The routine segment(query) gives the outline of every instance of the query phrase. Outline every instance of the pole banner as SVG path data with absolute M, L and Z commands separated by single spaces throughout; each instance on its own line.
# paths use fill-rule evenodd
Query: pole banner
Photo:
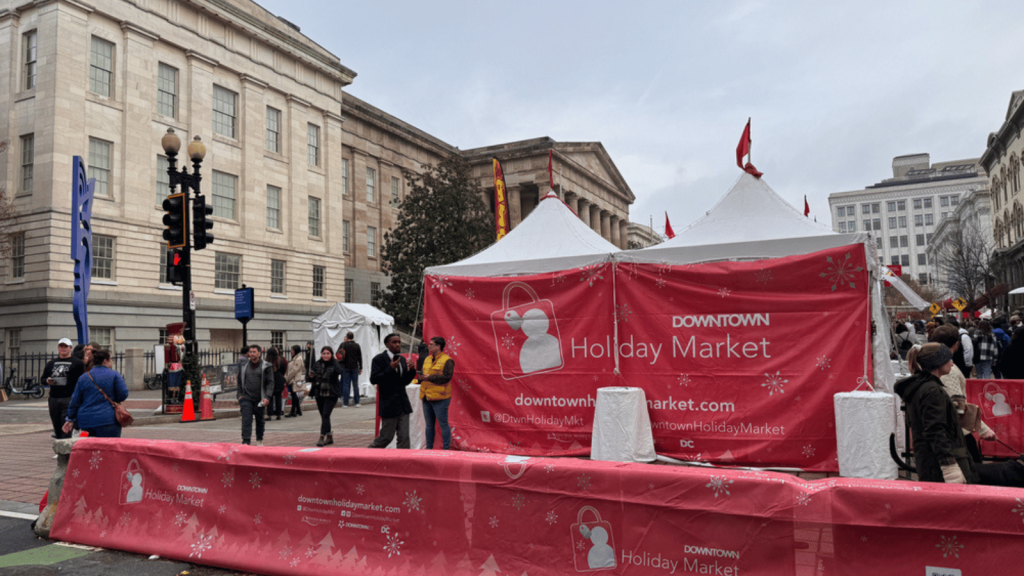
M 496 240 L 501 240 L 508 232 L 510 228 L 507 194 L 505 181 L 502 168 L 498 159 L 494 157 L 493 162 L 493 168 L 495 191 L 495 218 Z
M 863 244 L 853 245 L 782 259 L 675 266 L 664 264 L 604 264 L 540 275 L 508 278 L 428 277 L 425 299 L 425 336 L 442 336 L 449 342 L 445 352 L 456 361 L 450 417 L 455 447 L 466 450 L 511 452 L 534 455 L 589 455 L 597 388 L 608 386 L 636 386 L 644 390 L 658 453 L 676 458 L 734 465 L 795 467 L 811 471 L 837 471 L 833 394 L 851 391 L 871 379 L 869 333 L 869 287 Z M 617 355 L 621 374 L 614 373 Z
M 59 540 L 259 574 L 317 574 L 334 575 L 426 574 L 442 576 L 557 575 L 571 574 L 787 576 L 810 574 L 1005 574 L 1007 561 L 1017 556 L 1023 543 L 1019 494 L 1004 488 L 836 478 L 806 481 L 787 474 L 454 452 L 279 447 L 89 438 L 78 441 L 73 448 L 50 537 Z

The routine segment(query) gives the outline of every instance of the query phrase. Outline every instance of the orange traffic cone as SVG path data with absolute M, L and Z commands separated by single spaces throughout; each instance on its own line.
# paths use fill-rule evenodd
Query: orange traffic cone
M 196 420 L 193 401 L 190 381 L 186 381 L 186 394 L 185 396 L 181 422 L 191 422 Z
M 212 399 L 207 378 L 205 373 L 202 378 L 200 409 L 200 421 L 215 420 L 212 407 Z

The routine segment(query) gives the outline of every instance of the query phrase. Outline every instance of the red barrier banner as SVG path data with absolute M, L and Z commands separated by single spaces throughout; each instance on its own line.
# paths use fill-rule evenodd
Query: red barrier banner
M 966 394 L 968 401 L 979 406 L 982 420 L 997 434 L 997 438 L 1020 452 L 1024 452 L 1024 380 L 997 380 L 967 379 L 966 384 Z M 1016 458 L 1020 454 L 996 442 L 981 441 L 980 446 L 984 455 L 994 457 L 1009 457 Z
M 1018 491 L 989 487 L 846 479 L 806 481 L 782 473 L 645 465 L 458 452 L 268 447 L 89 438 L 75 443 L 51 535 L 56 539 L 262 574 L 473 575 L 556 575 L 580 573 L 716 575 L 1003 574 L 1024 543 L 1023 505 Z
M 538 455 L 588 455 L 597 388 L 608 386 L 634 386 L 644 388 L 657 452 L 677 458 L 738 465 L 794 467 L 814 471 L 837 471 L 833 395 L 868 385 L 872 377 L 869 345 L 869 290 L 863 246 L 858 244 L 801 256 L 751 262 L 723 262 L 683 266 L 611 263 L 547 274 L 512 278 L 426 277 L 425 335 L 445 337 L 456 366 L 450 417 L 456 447 L 465 450 L 494 451 Z

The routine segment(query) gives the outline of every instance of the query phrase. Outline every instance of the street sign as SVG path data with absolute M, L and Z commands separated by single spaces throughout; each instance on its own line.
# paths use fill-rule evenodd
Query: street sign
M 967 306 L 967 302 L 962 298 L 956 298 L 952 303 L 957 310 L 962 312 Z
M 941 306 L 937 303 L 932 303 L 930 307 L 929 306 L 929 310 L 933 316 L 938 315 L 941 311 Z
M 246 323 L 254 317 L 254 290 L 252 287 L 235 289 L 235 319 Z
M 196 307 L 196 302 L 195 298 L 194 291 L 190 290 L 189 293 L 189 302 L 190 310 L 195 311 Z

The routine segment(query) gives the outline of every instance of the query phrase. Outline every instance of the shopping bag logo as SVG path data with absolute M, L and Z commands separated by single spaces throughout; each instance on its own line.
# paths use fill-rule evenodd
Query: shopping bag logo
M 137 461 L 133 459 L 129 463 L 125 472 L 122 473 L 120 499 L 120 504 L 134 504 L 142 501 L 144 492 L 144 476 Z
M 501 308 L 490 315 L 502 377 L 507 380 L 559 370 L 564 366 L 557 320 L 551 300 L 540 299 L 532 287 L 522 282 L 511 282 L 504 289 Z M 510 294 L 517 288 L 525 292 L 532 300 L 527 303 L 510 307 Z
M 577 523 L 570 526 L 570 534 L 572 542 L 575 567 L 577 572 L 589 572 L 615 569 L 616 563 L 613 535 L 610 523 L 602 520 L 598 511 L 590 506 L 584 506 L 578 513 Z M 588 511 L 594 519 L 590 521 L 584 521 L 584 516 Z
M 1010 415 L 1013 411 L 1012 407 L 1007 401 L 1007 392 L 994 382 L 989 382 L 984 385 L 982 392 L 979 396 L 979 405 L 982 405 L 986 418 L 997 418 Z

